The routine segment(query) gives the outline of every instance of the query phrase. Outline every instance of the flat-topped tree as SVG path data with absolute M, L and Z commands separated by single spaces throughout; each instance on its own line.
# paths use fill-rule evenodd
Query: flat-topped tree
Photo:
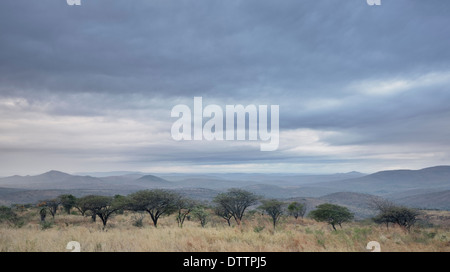
M 80 215 L 85 216 L 86 213 L 89 209 L 87 199 L 91 196 L 84 196 L 80 198 L 77 198 L 74 205 L 74 207 L 82 214 Z
M 275 199 L 272 199 L 268 200 L 262 200 L 262 205 L 258 208 L 260 209 L 267 213 L 272 219 L 273 227 L 275 230 L 276 225 L 279 220 L 281 216 L 285 211 L 285 203 L 282 202 Z
M 409 232 L 412 226 L 415 224 L 420 213 L 419 211 L 415 209 L 402 206 L 398 206 L 388 201 L 379 201 L 373 203 L 377 204 L 375 206 L 379 212 L 372 220 L 377 223 L 382 224 L 382 223 L 386 224 L 387 229 L 389 224 L 389 223 L 396 224 L 403 228 Z
M 297 202 L 291 202 L 288 206 L 287 208 L 289 215 L 293 216 L 297 221 L 298 216 L 299 217 L 303 218 L 304 214 L 305 216 L 306 208 L 306 204 L 301 203 Z
M 70 210 L 75 206 L 76 202 L 76 197 L 70 194 L 62 194 L 64 195 L 60 195 L 58 198 L 65 211 L 68 213 L 66 214 L 70 214 Z
M 55 216 L 59 206 L 61 202 L 59 198 L 55 198 L 57 199 L 52 199 L 41 202 L 42 203 L 47 207 L 51 214 L 53 219 L 54 219 Z
M 94 214 L 98 216 L 102 221 L 103 225 L 103 229 L 105 228 L 108 220 L 113 214 L 119 210 L 124 208 L 126 203 L 125 199 L 116 197 L 104 196 L 91 195 L 84 198 L 83 201 L 86 208 Z
M 241 189 L 232 188 L 225 193 L 220 193 L 214 198 L 214 202 L 221 207 L 234 218 L 237 224 L 240 225 L 246 209 L 251 206 L 257 204 L 259 197 L 252 193 Z
M 127 208 L 134 211 L 144 211 L 148 212 L 152 220 L 155 227 L 157 227 L 157 223 L 159 218 L 164 215 L 169 215 L 176 211 L 177 211 L 177 201 L 179 200 L 180 196 L 176 193 L 165 190 L 159 189 L 155 189 L 153 190 L 142 190 L 129 195 L 128 200 Z
M 351 221 L 354 217 L 354 214 L 349 211 L 348 208 L 333 204 L 326 203 L 317 206 L 316 209 L 310 212 L 309 216 L 317 221 L 322 222 L 326 222 L 330 224 L 336 232 L 335 224 L 339 224 L 340 228 L 342 223 Z

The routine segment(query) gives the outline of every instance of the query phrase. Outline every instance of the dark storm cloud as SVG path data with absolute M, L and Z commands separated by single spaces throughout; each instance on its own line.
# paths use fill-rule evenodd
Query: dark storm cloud
M 339 87 L 352 79 L 415 72 L 445 65 L 450 56 L 446 47 L 448 40 L 445 29 L 447 5 L 433 5 L 419 1 L 398 1 L 394 4 L 384 3 L 383 9 L 370 8 L 362 1 L 282 1 L 167 1 L 135 1 L 131 2 L 95 0 L 76 8 L 50 1 L 6 1 L 1 11 L 1 72 L 5 91 L 18 89 L 49 90 L 57 92 L 140 92 L 152 95 L 174 96 L 201 94 L 215 96 L 237 95 L 248 96 L 257 93 L 270 96 L 277 92 L 298 98 L 320 95 L 327 96 L 340 95 Z
M 380 7 L 369 7 L 364 0 L 329 1 L 215 0 L 188 1 L 144 0 L 124 1 L 99 0 L 83 1 L 80 7 L 69 6 L 63 1 L 49 1 L 4 0 L 0 5 L 0 99 L 4 99 L 3 119 L 13 119 L 27 111 L 45 113 L 55 118 L 59 116 L 102 117 L 113 119 L 127 118 L 142 121 L 148 118 L 168 123 L 170 109 L 177 103 L 192 102 L 193 96 L 203 96 L 205 103 L 230 104 L 280 104 L 280 125 L 283 132 L 301 129 L 336 132 L 320 136 L 321 140 L 332 146 L 392 144 L 435 144 L 447 149 L 450 132 L 446 123 L 450 116 L 449 102 L 450 40 L 448 33 L 450 5 L 447 1 L 384 1 Z M 173 142 L 153 144 L 147 149 L 140 146 L 122 152 L 123 160 L 159 160 L 207 163 L 227 163 L 292 160 L 299 154 L 286 152 L 294 148 L 294 143 L 282 140 L 281 153 L 262 154 L 250 148 L 243 155 L 239 151 L 216 146 L 213 152 L 202 151 L 195 145 L 186 145 L 180 150 Z M 302 153 L 301 161 L 328 161 L 349 159 Z M 158 127 L 162 134 L 171 129 L 159 123 Z M 136 130 L 142 132 L 144 128 L 137 126 Z M 99 146 L 95 152 L 102 153 Z

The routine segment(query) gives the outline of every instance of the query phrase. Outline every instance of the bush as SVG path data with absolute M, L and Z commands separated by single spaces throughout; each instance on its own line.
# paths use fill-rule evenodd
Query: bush
M 400 206 L 396 206 L 392 204 L 380 206 L 379 211 L 381 212 L 377 216 L 373 218 L 373 221 L 379 224 L 384 224 L 388 227 L 389 223 L 396 224 L 409 232 L 411 228 L 417 221 L 420 214 L 417 210 L 406 207 Z
M 265 226 L 255 226 L 254 228 L 254 232 L 257 233 L 259 233 L 265 229 Z
M 209 213 L 203 207 L 199 206 L 195 208 L 194 208 L 192 212 L 192 214 L 195 218 L 199 220 L 202 227 L 205 227 L 209 220 Z
M 133 215 L 132 218 L 133 223 L 132 224 L 133 226 L 141 228 L 143 227 L 143 220 L 145 216 L 143 213 L 139 213 L 138 215 Z
M 41 227 L 41 230 L 44 230 L 49 229 L 53 227 L 54 223 L 53 221 L 44 221 L 40 223 Z
M 4 223 L 4 222 L 12 226 L 20 228 L 21 227 L 25 224 L 25 221 L 16 214 L 11 208 L 4 206 L 0 206 L 0 223 Z

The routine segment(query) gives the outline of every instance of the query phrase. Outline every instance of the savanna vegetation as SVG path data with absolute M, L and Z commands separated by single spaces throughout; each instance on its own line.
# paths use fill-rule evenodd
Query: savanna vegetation
M 450 212 L 440 211 L 420 211 L 386 202 L 373 203 L 378 213 L 374 218 L 361 221 L 355 221 L 352 213 L 345 207 L 329 203 L 319 205 L 306 215 L 305 203 L 287 202 L 274 199 L 264 199 L 249 192 L 238 189 L 231 189 L 220 194 L 210 203 L 200 202 L 166 190 L 144 190 L 125 196 L 106 196 L 90 195 L 77 198 L 71 195 L 62 195 L 58 198 L 42 201 L 36 205 L 14 205 L 10 207 L 0 207 L 0 251 L 67 251 L 66 246 L 70 241 L 80 242 L 81 251 L 218 251 L 368 251 L 366 247 L 369 241 L 378 241 L 382 251 L 450 251 L 450 227 L 445 220 L 450 220 Z

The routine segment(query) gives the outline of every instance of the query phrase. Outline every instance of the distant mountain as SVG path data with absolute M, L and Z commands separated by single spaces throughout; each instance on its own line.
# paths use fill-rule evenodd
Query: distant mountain
M 159 175 L 169 181 L 171 181 L 179 187 L 198 187 L 218 190 L 235 187 L 255 186 L 261 184 L 271 185 L 284 188 L 289 187 L 297 187 L 306 184 L 340 180 L 364 176 L 364 174 L 357 172 L 352 172 L 348 173 L 343 173 L 324 175 L 310 175 L 288 174 L 283 174 L 279 173 L 275 174 L 259 174 L 255 173 L 251 174 L 243 173 L 236 173 L 200 174 L 171 174 Z M 328 189 L 326 193 L 330 192 Z
M 235 187 L 240 187 L 246 184 L 251 184 L 254 182 L 244 181 L 228 180 L 214 177 L 210 176 L 200 176 L 196 177 L 191 177 L 184 179 L 176 179 L 177 181 L 175 182 L 178 187 L 184 187 L 182 188 L 191 187 L 195 187 L 212 189 L 217 190 Z
M 326 195 L 319 197 L 298 197 L 286 199 L 287 202 L 291 202 L 295 201 L 306 204 L 306 215 L 311 211 L 315 209 L 319 204 L 329 203 L 338 205 L 346 207 L 355 215 L 355 219 L 359 220 L 375 216 L 377 212 L 370 204 L 375 200 L 379 200 L 383 198 L 367 194 L 356 193 L 352 192 L 340 192 Z
M 71 175 L 66 173 L 54 170 L 51 170 L 51 171 L 35 176 L 35 178 L 42 180 L 51 180 L 56 181 L 66 179 L 72 177 Z
M 109 172 L 79 172 L 74 174 L 74 175 L 87 176 L 99 177 L 102 178 L 116 176 L 126 176 L 131 175 L 138 176 L 140 177 L 145 175 L 145 173 L 133 171 L 111 171 Z
M 280 186 L 298 186 L 300 185 L 317 183 L 347 179 L 365 176 L 366 175 L 355 171 L 347 173 L 325 174 L 318 174 L 314 175 L 310 174 L 284 174 L 280 173 L 274 174 L 248 174 L 244 173 L 224 174 L 217 174 L 217 176 L 224 180 L 231 181 L 236 181 L 249 185 L 249 183 L 254 184 L 268 184 Z
M 100 177 L 98 178 L 109 184 L 113 184 L 120 185 L 126 184 L 139 178 L 143 176 L 142 175 L 132 174 L 125 174 L 127 175 L 112 176 Z
M 209 189 L 205 188 L 177 188 L 172 190 L 186 197 L 197 200 L 204 201 L 210 201 L 219 193 L 223 191 Z
M 103 187 L 107 188 L 108 185 L 100 179 L 88 176 L 75 176 L 65 173 L 53 170 L 39 175 L 33 176 L 14 176 L 10 177 L 0 178 L 0 186 L 2 187 L 43 190 L 44 189 L 87 189 L 95 187 L 96 188 Z
M 28 203 L 50 197 L 69 193 L 78 196 L 92 193 L 97 194 L 109 195 L 120 194 L 125 195 L 139 190 L 160 188 L 174 190 L 183 194 L 197 199 L 212 200 L 215 195 L 230 188 L 241 188 L 262 196 L 266 198 L 289 199 L 308 199 L 309 203 L 313 204 L 329 202 L 343 205 L 353 209 L 361 217 L 370 213 L 364 203 L 376 197 L 382 197 L 400 204 L 422 208 L 450 209 L 450 166 L 437 166 L 418 170 L 399 170 L 383 171 L 368 175 L 355 172 L 327 175 L 267 174 L 204 174 L 167 174 L 162 177 L 149 174 L 142 175 L 134 172 L 117 172 L 125 175 L 98 177 L 75 175 L 53 170 L 39 175 L 31 176 L 13 176 L 0 178 L 0 205 L 10 203 Z
M 132 184 L 150 188 L 165 188 L 174 187 L 174 184 L 162 178 L 152 175 L 145 175 L 133 181 L 132 180 Z
M 297 196 L 295 192 L 286 188 L 283 188 L 279 186 L 267 184 L 254 184 L 256 185 L 251 185 L 243 187 L 241 188 L 243 189 L 251 192 L 257 195 L 259 195 L 268 198 L 285 198 Z
M 400 204 L 407 206 L 418 208 L 427 209 L 435 209 L 450 210 L 450 190 L 428 193 L 419 194 L 405 197 L 392 199 L 394 202 Z
M 0 188 L 0 205 L 8 206 L 12 204 L 35 204 L 41 201 L 55 198 L 63 194 L 71 194 L 77 197 L 94 194 L 95 195 L 105 195 L 112 196 L 119 193 L 117 190 L 98 189 L 99 190 L 93 189 L 46 189 L 42 190 L 30 189 L 22 189 Z M 123 191 L 121 195 L 125 195 L 131 192 Z
M 418 170 L 397 170 L 383 171 L 361 177 L 336 181 L 320 183 L 321 187 L 333 188 L 336 192 L 341 191 L 346 191 L 368 193 L 382 196 L 394 193 L 397 193 L 408 190 L 412 190 L 425 189 L 446 190 L 450 189 L 450 166 L 437 166 Z M 318 184 L 308 184 L 308 186 L 314 186 Z
M 338 192 L 334 193 L 320 197 L 318 198 L 328 203 L 336 204 L 347 207 L 351 211 L 355 214 L 355 217 L 360 218 L 365 218 L 370 217 L 375 215 L 377 211 L 374 208 L 373 203 L 378 200 L 382 200 L 383 198 L 368 194 L 357 193 L 351 192 Z

